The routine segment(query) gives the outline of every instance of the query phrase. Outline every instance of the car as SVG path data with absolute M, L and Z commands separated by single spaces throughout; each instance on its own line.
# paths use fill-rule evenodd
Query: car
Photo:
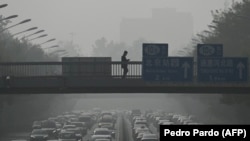
M 75 132 L 63 130 L 59 133 L 58 140 L 59 141 L 78 141 L 77 137 L 75 133 Z
M 143 132 L 141 133 L 139 133 L 135 140 L 136 141 L 141 141 L 141 138 L 144 136 L 142 135 L 146 133 Z
M 74 118 L 69 118 L 69 120 L 67 121 L 72 122 L 78 122 L 80 120 L 76 117 Z
M 34 121 L 32 125 L 32 129 L 40 129 L 42 126 L 42 121 Z
M 93 137 L 95 137 L 95 135 L 103 135 L 107 137 L 105 138 L 107 138 L 111 140 L 112 140 L 113 137 L 114 139 L 114 132 L 113 132 L 107 128 L 95 128 L 93 132 Z
M 196 122 L 189 122 L 191 123 L 187 123 L 187 125 L 202 125 L 202 123 Z
M 134 125 L 133 123 L 133 127 L 137 125 L 138 124 L 146 124 L 144 125 L 148 126 L 148 124 L 146 120 L 135 120 Z
M 68 125 L 64 125 L 62 129 L 75 128 L 77 127 L 75 125 L 67 124 Z
M 79 127 L 83 135 L 86 135 L 87 133 L 87 129 L 88 131 L 87 126 L 85 122 L 71 122 L 67 124 L 70 125 L 75 125 L 78 129 Z
M 175 125 L 175 123 L 170 121 L 163 121 L 165 122 L 161 122 L 158 126 L 157 128 L 156 126 L 157 131 L 160 132 L 160 125 Z
M 139 133 L 151 133 L 150 129 L 148 128 L 137 128 L 134 132 L 134 139 L 136 139 L 136 137 L 137 137 Z
M 51 121 L 56 122 L 57 118 L 58 117 L 49 117 L 48 120 Z
M 140 116 L 141 114 L 141 110 L 139 109 L 132 109 L 131 111 L 131 115 L 132 117 L 136 116 Z
M 107 128 L 95 128 L 93 132 L 94 135 L 111 135 L 112 134 L 111 130 L 110 130 Z
M 185 124 L 184 125 L 189 123 L 193 123 L 194 121 L 190 119 L 184 119 L 186 120 L 182 120 L 181 123 L 181 124 Z
M 113 116 L 109 115 L 105 115 L 101 117 L 99 121 L 98 126 L 99 128 L 103 127 L 101 128 L 107 128 L 111 130 L 112 129 L 114 129 L 114 124 L 115 120 L 114 120 Z
M 142 128 L 149 128 L 144 124 L 136 124 L 133 128 L 132 132 L 134 133 L 134 131 L 138 129 L 139 127 L 139 129 Z
M 80 129 L 78 128 L 69 128 L 65 130 L 67 131 L 71 131 L 75 133 L 76 137 L 79 141 L 82 141 L 83 135 Z
M 80 122 L 85 122 L 89 130 L 90 128 L 91 130 L 91 128 L 93 125 L 93 120 L 91 116 L 89 115 L 81 115 L 78 120 Z
M 30 135 L 30 141 L 44 141 L 48 140 L 49 136 L 49 134 L 46 130 L 40 129 L 33 129 Z
M 107 111 L 103 111 L 101 114 L 101 116 L 103 116 L 107 115 L 112 116 L 113 115 L 112 112 Z
M 112 141 L 109 139 L 102 138 L 99 138 L 95 139 L 95 141 Z
M 157 135 L 155 134 L 143 134 L 142 139 L 141 137 L 141 141 L 159 141 L 159 139 Z
M 44 130 L 47 130 L 49 134 L 50 139 L 51 138 L 55 138 L 57 135 L 57 129 L 56 122 L 49 120 L 44 120 L 46 121 L 42 121 L 42 127 L 40 127 Z
M 109 137 L 111 136 L 105 135 L 93 135 L 92 134 L 91 139 L 90 141 L 96 141 L 98 139 L 109 139 L 107 140 L 111 141 L 113 140 Z
M 56 127 L 57 129 L 61 129 L 63 127 L 61 123 L 57 122 L 56 123 Z

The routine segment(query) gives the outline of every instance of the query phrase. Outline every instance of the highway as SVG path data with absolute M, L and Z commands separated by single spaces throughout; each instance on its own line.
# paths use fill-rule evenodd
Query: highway
M 114 129 L 115 136 L 113 138 L 112 136 L 112 141 L 139 141 L 135 137 L 135 133 L 136 131 L 132 128 L 136 126 L 136 120 L 141 121 L 146 121 L 145 128 L 148 128 L 150 133 L 154 134 L 158 137 L 159 137 L 159 133 L 157 129 L 158 127 L 158 122 L 161 120 L 167 123 L 167 122 L 175 124 L 202 124 L 194 120 L 193 121 L 194 117 L 172 113 L 168 113 L 163 111 L 145 111 L 140 113 L 142 114 L 133 115 L 133 110 L 121 110 L 111 111 L 113 110 L 107 111 L 106 110 L 99 113 L 96 113 L 92 111 L 77 113 L 73 112 L 68 112 L 61 115 L 55 116 L 58 117 L 71 117 L 66 120 L 65 120 L 62 127 L 58 127 L 57 129 L 59 129 L 61 133 L 62 132 L 66 125 L 74 120 L 73 115 L 75 115 L 75 117 L 80 117 L 80 115 L 84 115 L 88 114 L 93 116 L 92 117 L 94 122 L 92 126 L 88 129 L 87 134 L 82 136 L 82 141 L 95 141 L 91 138 L 93 135 L 95 130 L 99 128 L 100 120 L 98 120 L 103 115 L 100 113 L 112 113 L 115 115 L 111 115 L 115 118 L 115 122 Z M 31 140 L 31 131 L 34 130 L 39 129 L 38 128 L 34 129 L 33 129 L 29 132 L 23 132 L 11 133 L 7 134 L 0 138 L 0 141 L 10 141 L 19 140 L 32 141 L 36 141 L 36 139 Z M 58 123 L 59 122 L 59 118 L 48 117 L 47 121 L 51 120 L 54 122 Z M 48 140 L 53 141 L 57 140 L 58 141 L 60 139 L 57 137 L 52 136 L 45 140 L 47 141 Z M 142 128 L 143 124 L 142 126 L 137 128 Z M 43 130 L 43 127 L 39 128 Z M 139 109 L 138 109 L 136 110 L 143 111 Z M 78 119 L 75 120 L 78 121 Z M 101 127 L 104 128 L 106 127 Z

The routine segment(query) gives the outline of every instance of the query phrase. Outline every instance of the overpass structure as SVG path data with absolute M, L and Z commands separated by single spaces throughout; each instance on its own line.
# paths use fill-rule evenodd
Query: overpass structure
M 142 77 L 142 62 L 129 62 L 128 67 L 129 71 L 126 79 L 121 79 L 123 71 L 121 68 L 121 62 L 112 61 L 112 62 L 60 62 L 22 62 L 4 63 L 0 63 L 0 94 L 38 94 L 47 93 L 45 94 L 56 93 L 60 94 L 67 93 L 207 93 L 246 94 L 250 91 L 250 84 L 248 81 L 244 82 L 208 82 L 206 83 L 197 81 L 197 70 L 193 69 L 193 80 L 189 82 L 155 81 L 145 81 Z

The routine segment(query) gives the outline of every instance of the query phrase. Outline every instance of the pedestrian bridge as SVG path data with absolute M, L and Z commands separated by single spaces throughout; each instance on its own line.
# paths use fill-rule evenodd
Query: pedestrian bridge
M 144 81 L 142 78 L 142 62 L 129 62 L 128 67 L 129 71 L 126 79 L 121 79 L 122 75 L 121 62 L 116 62 L 97 62 L 95 63 L 91 62 L 24 62 L 4 63 L 0 63 L 0 94 L 31 94 L 54 93 L 61 93 L 59 94 L 68 93 L 225 93 L 232 94 L 243 93 L 247 94 L 250 90 L 250 82 L 213 83 L 202 83 L 197 81 L 196 76 L 196 71 L 194 68 L 194 78 L 192 82 L 154 82 Z

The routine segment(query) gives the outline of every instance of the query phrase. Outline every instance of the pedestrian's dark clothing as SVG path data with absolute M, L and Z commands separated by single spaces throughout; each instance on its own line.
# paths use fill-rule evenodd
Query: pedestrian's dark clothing
M 126 54 L 122 54 L 124 55 L 121 57 L 122 64 L 123 74 L 122 78 L 124 79 L 126 76 L 128 72 L 128 65 L 129 59 L 126 58 Z

